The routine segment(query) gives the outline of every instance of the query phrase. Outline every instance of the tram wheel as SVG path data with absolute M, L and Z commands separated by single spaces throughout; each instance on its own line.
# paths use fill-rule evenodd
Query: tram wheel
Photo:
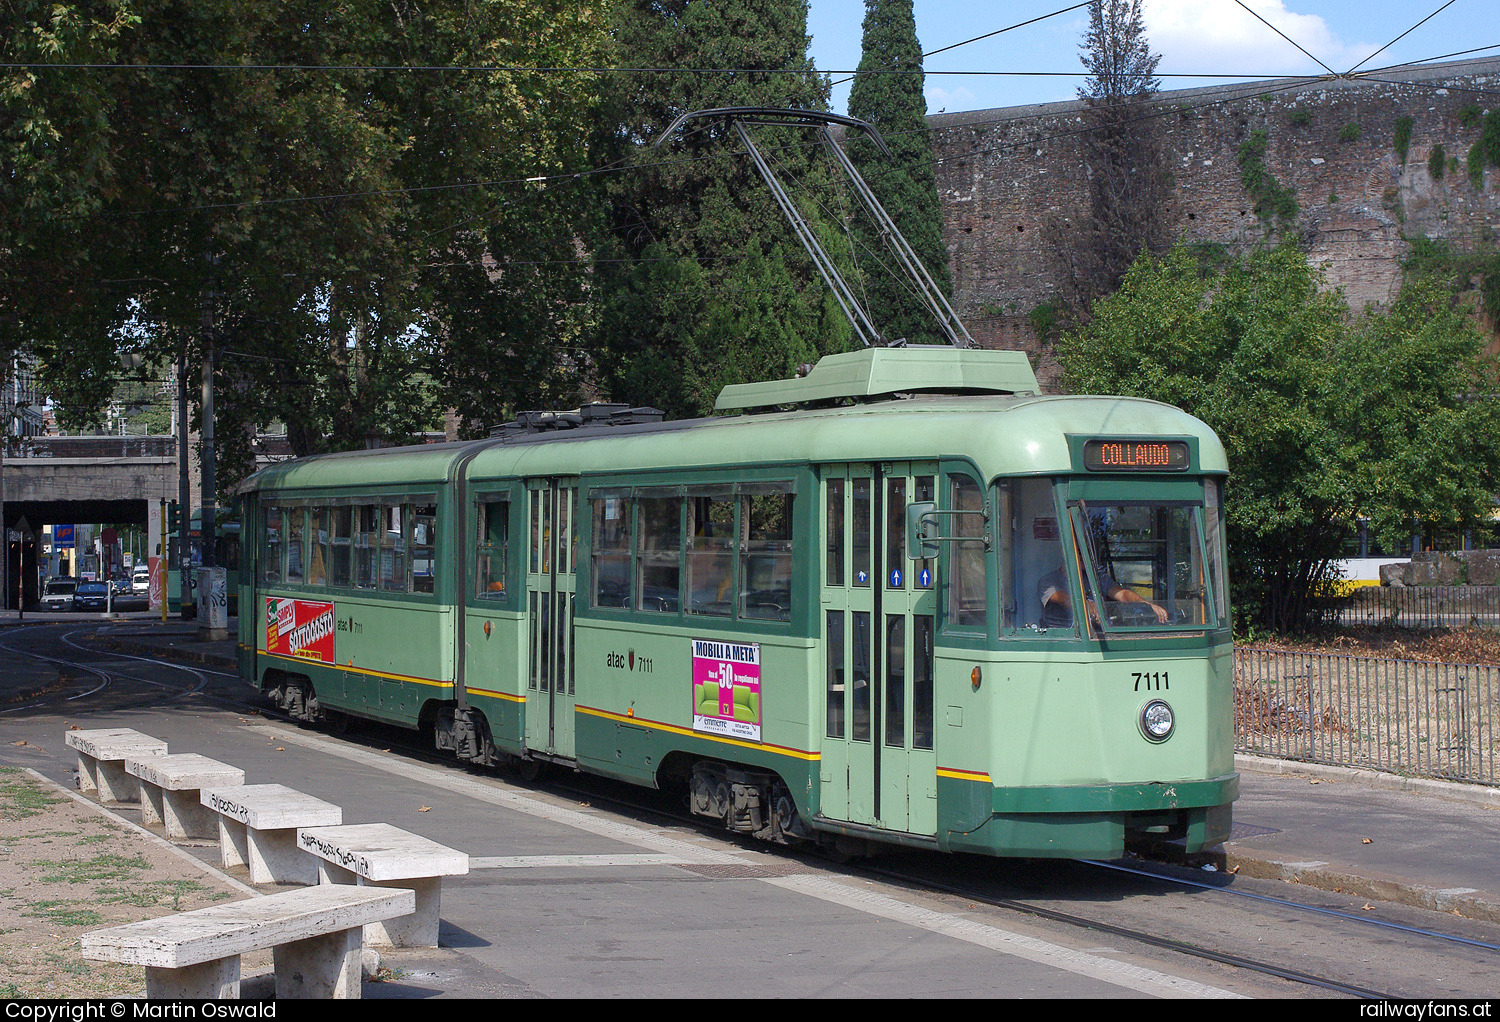
M 698 773 L 693 779 L 691 787 L 692 807 L 693 812 L 700 815 L 712 815 L 714 799 L 713 785 L 707 776 Z
M 776 798 L 773 810 L 776 834 L 779 838 L 788 842 L 798 840 L 798 832 L 801 828 L 795 802 L 788 793 L 782 793 Z

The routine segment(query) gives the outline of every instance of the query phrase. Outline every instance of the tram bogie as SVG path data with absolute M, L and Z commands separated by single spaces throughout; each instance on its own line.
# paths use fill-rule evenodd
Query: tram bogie
M 895 845 L 999 855 L 1116 857 L 1130 844 L 1172 840 L 1195 852 L 1226 838 L 1234 795 L 1229 627 L 1222 525 L 1223 448 L 1204 424 L 1163 404 L 1125 399 L 1040 397 L 1023 355 L 913 346 L 828 357 L 802 379 L 727 389 L 720 406 L 742 414 L 667 424 L 648 414 L 579 415 L 572 430 L 538 415 L 482 441 L 318 457 L 263 469 L 244 486 L 241 615 L 241 674 L 302 721 L 346 714 L 431 732 L 436 746 L 480 767 L 553 763 L 649 787 L 680 784 L 692 811 L 736 833 L 848 853 Z

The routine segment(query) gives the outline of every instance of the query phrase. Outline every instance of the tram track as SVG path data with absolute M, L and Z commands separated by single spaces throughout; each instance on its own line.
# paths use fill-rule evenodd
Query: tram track
M 9 630 L 0 641 L 0 652 L 50 665 L 58 669 L 57 681 L 30 689 L 18 688 L 13 705 L 0 707 L 0 715 L 23 712 L 61 703 L 72 704 L 91 698 L 119 692 L 127 685 L 143 686 L 147 689 L 138 696 L 127 695 L 115 704 L 116 708 L 126 709 L 159 704 L 163 696 L 170 701 L 177 701 L 203 692 L 209 683 L 207 672 L 178 662 L 132 654 L 85 644 L 87 636 L 98 635 L 98 627 L 79 627 L 49 622 L 19 626 Z M 100 666 L 99 661 L 104 655 L 125 661 L 150 664 L 193 675 L 194 683 L 187 687 Z M 59 643 L 85 656 L 66 657 L 28 647 L 28 643 L 44 639 Z
M 1105 933 L 1192 958 L 1246 970 L 1261 975 L 1362 999 L 1385 999 L 1393 996 L 1386 992 L 1319 976 L 1172 938 L 1157 936 L 1136 928 L 1129 928 L 1016 900 L 990 897 L 972 889 L 938 883 L 930 878 L 917 879 L 908 874 L 867 867 L 869 875 L 910 883 L 919 883 L 923 889 L 941 892 L 970 901 L 1096 932 Z
M 833 869 L 929 894 L 941 896 L 1117 938 L 1161 951 L 1339 996 L 1377 998 L 1406 996 L 1361 982 L 1298 968 L 1198 941 L 1163 935 L 1145 928 L 1040 904 L 1038 900 L 996 896 L 983 885 L 948 882 L 926 870 L 891 868 L 879 860 L 839 863 L 819 857 L 818 868 Z M 245 691 L 244 698 L 232 699 L 207 691 L 208 675 L 226 673 L 88 644 L 99 633 L 84 627 L 64 632 L 57 640 L 91 659 L 61 657 L 27 648 L 7 634 L 0 649 L 88 675 L 94 682 L 64 698 L 69 703 L 127 681 L 156 689 L 120 705 L 141 706 L 167 699 L 170 703 L 197 693 L 240 710 L 251 708 L 267 719 L 295 727 L 301 724 Z M 1160 869 L 1117 862 L 1080 861 L 1068 864 L 1160 886 L 1165 893 L 1187 889 L 1206 895 L 1244 898 L 1278 912 L 1333 918 L 1390 939 L 1426 941 L 1488 953 L 1500 951 L 1500 944 L 1324 907 L 1192 878 L 1179 868 L 1163 862 Z M 611 784 L 594 779 L 564 778 L 556 771 L 535 785 L 539 790 L 575 797 L 594 805 L 723 839 L 736 837 L 686 811 L 671 809 L 636 792 L 613 793 Z M 196 682 L 188 687 L 109 670 L 97 664 L 101 655 L 187 672 Z M 437 765 L 454 765 L 453 757 L 413 741 L 402 741 L 405 731 L 381 729 L 378 745 L 397 754 Z M 491 775 L 531 786 L 502 768 Z M 799 858 L 809 853 L 790 848 L 776 850 Z M 32 705 L 59 701 L 55 694 Z M 757 849 L 774 847 L 752 842 Z M 0 710 L 13 713 L 19 706 Z
M 1227 967 L 1330 995 L 1370 999 L 1401 998 L 1409 995 L 1364 983 L 1282 964 L 1267 956 L 1259 957 L 1172 936 L 1042 904 L 1037 900 L 994 896 L 981 884 L 954 884 L 917 869 L 899 869 L 881 865 L 881 860 L 839 862 L 813 852 L 741 838 L 687 811 L 662 807 L 669 792 L 654 800 L 629 787 L 617 794 L 612 783 L 598 778 L 564 777 L 557 770 L 535 782 L 523 782 L 501 769 L 491 773 L 509 783 L 533 784 L 541 791 L 569 796 L 599 807 L 753 848 L 816 861 L 817 868 L 901 886 L 920 893 L 936 895 L 1112 937 L 1215 966 Z M 1372 934 L 1371 943 L 1412 938 L 1485 953 L 1500 952 L 1500 944 L 1275 896 L 1192 879 L 1182 868 L 1163 862 L 1159 869 L 1120 862 L 1068 860 L 1064 866 L 1128 877 L 1157 886 L 1157 893 L 1172 893 L 1186 888 L 1214 898 L 1240 897 L 1280 913 L 1290 913 L 1302 919 L 1334 918 Z M 400 741 L 401 731 L 381 735 L 380 747 L 430 763 L 453 765 L 452 757 L 419 744 Z M 950 873 L 951 856 L 933 867 Z M 267 717 L 297 723 L 274 712 L 266 712 Z M 994 871 L 996 860 L 984 860 Z
M 1021 899 L 996 897 L 979 886 L 950 883 L 918 871 L 887 868 L 877 860 L 840 863 L 823 860 L 822 868 L 841 869 L 850 875 L 894 883 L 922 893 L 936 894 L 1118 938 L 1199 961 L 1225 966 L 1336 995 L 1368 999 L 1385 999 L 1406 996 L 1366 984 L 1299 969 L 1239 953 L 1067 911 Z M 1447 945 L 1488 952 L 1500 952 L 1500 944 L 1381 919 L 1349 913 L 1256 892 L 1243 891 L 1119 863 L 1074 860 L 1072 865 L 1123 874 L 1174 889 L 1191 888 L 1209 895 L 1243 897 L 1273 908 L 1311 917 L 1334 916 L 1385 937 L 1416 937 Z M 685 812 L 676 813 L 633 799 L 602 793 L 597 788 L 555 782 L 547 787 L 589 800 L 593 804 L 610 803 L 633 814 L 649 814 L 674 825 L 689 827 L 700 833 L 733 838 L 723 830 Z M 795 849 L 783 849 L 784 854 L 805 855 Z

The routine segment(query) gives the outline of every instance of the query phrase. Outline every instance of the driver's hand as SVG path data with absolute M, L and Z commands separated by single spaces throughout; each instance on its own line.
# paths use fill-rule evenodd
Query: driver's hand
M 1159 623 L 1166 623 L 1169 618 L 1169 613 L 1162 605 L 1148 602 L 1148 604 L 1152 609 Z

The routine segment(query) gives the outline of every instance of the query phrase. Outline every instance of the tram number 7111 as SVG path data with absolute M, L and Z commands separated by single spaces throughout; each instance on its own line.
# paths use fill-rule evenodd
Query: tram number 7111
M 1169 689 L 1168 672 L 1133 672 L 1131 676 L 1134 680 L 1134 691 L 1160 691 Z

